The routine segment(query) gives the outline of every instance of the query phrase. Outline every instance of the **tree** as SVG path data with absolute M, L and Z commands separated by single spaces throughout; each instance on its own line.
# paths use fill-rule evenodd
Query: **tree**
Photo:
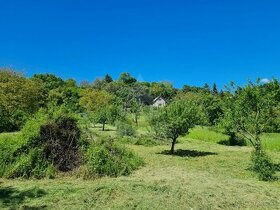
M 273 98 L 273 94 L 267 93 L 267 88 L 260 83 L 258 80 L 256 84 L 251 82 L 243 88 L 241 87 L 237 87 L 233 84 L 231 87 L 233 94 L 228 93 L 226 100 L 227 100 L 224 120 L 227 127 L 243 136 L 245 138 L 252 144 L 255 149 L 255 153 L 258 154 L 262 153 L 261 135 L 265 130 L 266 126 L 274 119 L 272 114 L 277 106 L 277 102 Z
M 0 114 L 1 120 L 0 127 L 0 131 L 12 131 L 19 130 L 24 124 L 27 118 L 33 114 L 42 106 L 43 102 L 43 90 L 42 83 L 25 78 L 21 73 L 14 71 L 10 69 L 0 69 L 0 107 L 1 109 Z
M 106 83 L 109 83 L 113 82 L 113 81 L 112 77 L 108 74 L 106 74 L 104 79 Z
M 141 113 L 142 108 L 142 104 L 141 104 L 140 100 L 138 100 L 135 98 L 134 98 L 131 103 L 130 106 L 130 111 L 134 116 L 134 120 L 136 124 L 137 126 L 138 124 L 138 119 Z
M 102 78 L 98 78 L 93 82 L 92 87 L 92 88 L 96 90 L 100 90 L 104 89 L 104 88 L 106 85 L 106 83 L 104 79 Z
M 212 126 L 216 124 L 221 116 L 223 115 L 222 104 L 221 100 L 218 97 L 211 94 L 204 94 L 204 96 L 202 100 L 203 109 L 205 113 L 205 114 L 208 124 Z
M 150 90 L 150 94 L 151 94 L 153 98 L 160 96 L 168 100 L 172 99 L 176 94 L 176 90 L 173 88 L 172 84 L 168 83 L 164 82 L 166 83 L 160 82 L 162 83 L 152 83 Z
M 68 110 L 72 112 L 79 112 L 81 111 L 81 107 L 79 103 L 80 95 L 80 90 L 77 86 L 73 86 L 74 84 L 75 83 L 67 85 L 57 88 L 50 91 L 48 97 L 48 104 L 49 108 L 50 106 L 54 107 L 63 106 Z
M 218 90 L 216 84 L 217 83 L 214 83 L 212 89 L 212 93 L 216 95 L 217 93 L 218 95 Z
M 130 75 L 131 74 L 124 72 L 126 73 L 122 73 L 119 78 L 118 80 L 121 82 L 123 82 L 125 84 L 129 85 L 134 83 L 138 81 Z
M 167 138 L 171 139 L 172 143 L 170 153 L 174 155 L 174 149 L 177 139 L 180 135 L 184 135 L 188 133 L 190 128 L 194 127 L 198 123 L 200 119 L 199 115 L 198 106 L 194 103 L 190 101 L 183 100 L 179 100 L 173 102 L 167 106 L 163 108 L 158 109 L 151 114 L 149 121 L 150 125 L 156 133 L 161 134 Z
M 209 84 L 205 83 L 203 87 L 204 91 L 209 92 L 210 92 L 210 88 Z
M 80 105 L 85 108 L 90 115 L 92 115 L 96 122 L 101 123 L 102 125 L 102 130 L 104 131 L 105 129 L 105 125 L 110 119 L 112 111 L 116 111 L 113 109 L 115 102 L 115 97 L 105 91 L 100 91 L 89 89 L 87 89 L 83 91 L 82 96 L 80 99 Z
M 31 78 L 34 80 L 40 81 L 42 83 L 44 88 L 47 93 L 51 90 L 55 89 L 64 85 L 65 84 L 63 80 L 55 75 L 53 74 L 36 74 Z

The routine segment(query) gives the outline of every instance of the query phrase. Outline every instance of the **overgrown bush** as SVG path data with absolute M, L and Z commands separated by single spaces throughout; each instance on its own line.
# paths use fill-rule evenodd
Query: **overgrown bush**
M 71 170 L 79 164 L 79 158 L 78 143 L 80 136 L 80 131 L 77 125 L 76 119 L 71 116 L 61 114 L 49 116 L 45 111 L 41 111 L 36 114 L 34 118 L 30 119 L 24 127 L 20 136 L 14 141 L 10 141 L 5 144 L 2 142 L 0 145 L 0 154 L 1 158 L 0 163 L 0 176 L 11 178 L 21 177 L 26 178 L 32 177 L 36 178 L 53 177 L 56 171 L 66 171 Z
M 274 165 L 268 155 L 263 152 L 259 154 L 258 154 L 255 152 L 253 152 L 252 157 L 251 169 L 257 174 L 260 180 L 265 181 L 269 181 L 274 180 L 276 179 L 275 175 L 276 171 L 275 163 Z
M 122 137 L 127 136 L 135 136 L 136 132 L 134 128 L 131 123 L 127 122 L 128 121 L 124 122 L 119 122 L 121 121 L 117 122 L 116 127 L 117 125 L 117 132 L 118 136 Z
M 86 154 L 86 158 L 88 173 L 92 176 L 111 176 L 116 177 L 122 175 L 128 175 L 134 170 L 144 164 L 141 158 L 140 158 L 130 151 L 129 151 L 124 147 L 115 143 L 113 140 L 106 140 L 102 139 L 97 141 L 90 146 Z
M 78 145 L 78 141 L 80 138 L 80 131 L 77 125 L 77 121 L 75 119 L 68 116 L 60 116 L 60 117 L 40 127 L 40 141 L 43 145 L 43 151 L 45 156 L 47 160 L 51 163 L 60 171 L 69 171 L 73 169 L 78 166 L 80 162 Z

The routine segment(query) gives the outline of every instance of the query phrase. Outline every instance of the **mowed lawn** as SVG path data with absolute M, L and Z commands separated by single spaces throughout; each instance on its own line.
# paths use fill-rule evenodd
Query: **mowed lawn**
M 169 150 L 169 145 L 148 147 L 132 145 L 125 145 L 145 159 L 146 165 L 129 176 L 114 178 L 107 177 L 94 180 L 87 180 L 66 176 L 51 180 L 47 179 L 41 180 L 6 180 L 0 179 L 0 209 L 99 209 L 280 209 L 280 181 L 266 182 L 259 181 L 248 169 L 251 147 L 233 147 L 216 144 L 216 142 L 193 140 L 186 137 L 180 139 L 176 147 L 179 152 L 174 156 L 161 154 L 164 150 Z M 280 162 L 280 152 L 269 151 L 275 162 Z

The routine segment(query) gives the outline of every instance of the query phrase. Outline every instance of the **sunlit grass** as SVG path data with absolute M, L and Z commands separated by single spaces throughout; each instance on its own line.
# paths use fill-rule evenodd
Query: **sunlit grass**
M 169 150 L 171 145 L 144 146 L 134 145 L 125 145 L 131 150 L 144 159 L 145 166 L 135 171 L 129 176 L 123 176 L 116 178 L 105 177 L 93 180 L 85 180 L 65 175 L 53 180 L 46 179 L 42 180 L 12 180 L 0 179 L 0 209 L 100 209 L 227 209 L 280 209 L 280 181 L 268 182 L 258 181 L 257 177 L 248 170 L 252 148 L 248 147 L 234 147 L 217 144 L 218 142 L 228 139 L 228 137 L 209 128 L 201 127 L 194 127 L 186 137 L 181 137 L 175 147 L 178 152 L 174 157 L 163 152 Z M 264 147 L 269 149 L 269 154 L 275 163 L 280 163 L 280 156 L 278 144 L 279 134 L 264 134 L 262 138 Z M 96 125 L 93 130 L 96 135 L 105 137 L 116 136 L 116 127 L 106 124 L 106 131 L 102 131 L 101 125 Z M 147 124 L 145 118 L 139 118 L 138 133 L 147 132 Z M 0 141 L 11 141 L 18 133 L 12 134 L 0 134 Z

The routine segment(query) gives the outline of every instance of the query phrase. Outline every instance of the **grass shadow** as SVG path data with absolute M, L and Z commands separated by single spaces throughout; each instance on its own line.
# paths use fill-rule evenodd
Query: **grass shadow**
M 211 155 L 217 155 L 217 153 L 212 152 L 208 152 L 193 150 L 189 150 L 177 149 L 179 150 L 175 150 L 173 154 L 171 154 L 170 150 L 165 150 L 159 153 L 156 154 L 170 155 L 182 157 L 201 157 Z
M 11 209 L 18 209 L 20 204 L 21 204 L 27 199 L 33 198 L 33 199 L 42 197 L 47 194 L 46 191 L 41 189 L 37 188 L 36 187 L 28 190 L 20 191 L 12 187 L 1 187 L 0 185 L 0 206 L 1 208 L 1 204 L 5 206 L 3 207 L 11 207 Z M 32 206 L 23 206 L 22 209 L 44 209 L 48 207 L 45 205 L 43 206 L 38 206 L 40 207 Z
M 232 140 L 228 139 L 230 140 L 222 140 L 216 143 L 223 145 L 228 146 L 247 146 L 247 145 L 246 141 L 242 139 Z

